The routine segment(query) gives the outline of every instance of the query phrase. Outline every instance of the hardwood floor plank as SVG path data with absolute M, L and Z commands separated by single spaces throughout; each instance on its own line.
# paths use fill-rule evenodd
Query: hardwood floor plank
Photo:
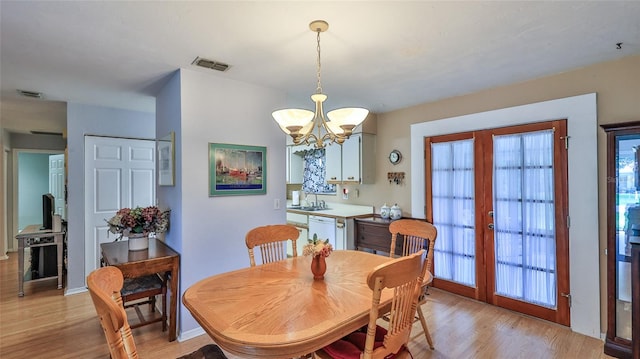
M 568 358 L 593 359 L 612 358 L 603 354 L 603 344 L 601 340 L 574 333 L 566 327 L 523 315 L 431 288 L 428 300 L 423 308 L 435 345 L 435 351 L 429 349 L 419 323 L 415 322 L 409 347 L 415 359 L 504 358 Z M 109 358 L 108 348 L 88 292 L 67 296 L 60 290 L 55 289 L 55 280 L 25 284 L 25 297 L 17 297 L 17 255 L 11 252 L 8 260 L 0 261 L 0 359 L 27 358 Z M 132 330 L 140 358 L 175 358 L 213 342 L 208 336 L 204 335 L 182 342 L 168 342 L 158 323 Z M 226 354 L 231 359 L 242 359 L 237 356 Z

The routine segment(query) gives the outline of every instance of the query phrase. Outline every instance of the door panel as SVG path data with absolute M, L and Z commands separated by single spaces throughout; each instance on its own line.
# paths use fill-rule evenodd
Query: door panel
M 480 300 L 563 324 L 569 326 L 568 255 L 566 152 L 564 145 L 566 133 L 566 120 L 549 122 L 436 137 L 425 139 L 427 214 L 439 230 L 434 261 L 435 273 L 434 286 Z M 459 276 L 456 271 L 466 273 Z M 470 215 L 470 208 L 476 211 Z
M 66 219 L 66 210 L 65 187 L 65 154 L 49 155 L 49 192 L 55 197 L 55 209 L 54 213 L 60 215 L 62 219 Z
M 108 234 L 108 227 L 106 221 L 112 217 L 121 208 L 145 207 L 155 204 L 155 141 L 116 138 L 85 136 L 85 207 L 88 211 L 85 215 L 85 271 L 87 275 L 99 266 L 100 250 L 98 244 L 115 240 L 115 234 Z

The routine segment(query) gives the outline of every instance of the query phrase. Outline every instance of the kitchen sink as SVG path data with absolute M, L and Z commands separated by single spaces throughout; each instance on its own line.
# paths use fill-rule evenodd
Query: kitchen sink
M 302 206 L 288 206 L 287 209 L 295 209 L 303 211 L 317 211 L 328 210 L 331 208 L 326 207 L 322 208 L 320 207 Z

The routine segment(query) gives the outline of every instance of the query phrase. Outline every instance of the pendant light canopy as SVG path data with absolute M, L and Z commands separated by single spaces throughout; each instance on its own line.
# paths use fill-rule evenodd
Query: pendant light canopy
M 323 109 L 323 103 L 328 97 L 322 93 L 321 79 L 320 34 L 328 29 L 328 22 L 321 20 L 317 20 L 310 23 L 309 27 L 312 31 L 317 33 L 317 92 L 310 97 L 315 104 L 315 112 L 303 109 L 284 109 L 275 111 L 271 114 L 282 130 L 293 138 L 294 144 L 315 144 L 315 148 L 324 148 L 325 142 L 342 144 L 352 133 L 353 129 L 364 121 L 369 111 L 363 108 L 343 108 L 330 111 L 325 115 Z

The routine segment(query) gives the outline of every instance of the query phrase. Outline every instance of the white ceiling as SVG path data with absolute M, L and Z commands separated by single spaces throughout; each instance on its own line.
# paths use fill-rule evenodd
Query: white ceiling
M 378 113 L 567 71 L 576 68 L 640 53 L 640 1 L 537 2 L 458 1 L 296 1 L 284 2 L 262 1 L 132 1 L 2 1 L 0 5 L 0 104 L 2 127 L 14 131 L 29 129 L 55 130 L 64 125 L 66 101 L 154 112 L 155 106 L 154 91 L 171 72 L 179 68 L 189 68 L 207 75 L 252 83 L 288 92 L 292 104 L 312 109 L 309 97 L 316 89 L 316 36 L 307 26 L 314 19 L 328 20 L 329 30 L 321 35 L 323 91 L 329 96 L 325 109 L 347 106 L 365 107 Z M 198 56 L 232 65 L 225 73 L 195 67 L 190 63 Z M 16 89 L 44 92 L 45 101 L 19 98 Z

